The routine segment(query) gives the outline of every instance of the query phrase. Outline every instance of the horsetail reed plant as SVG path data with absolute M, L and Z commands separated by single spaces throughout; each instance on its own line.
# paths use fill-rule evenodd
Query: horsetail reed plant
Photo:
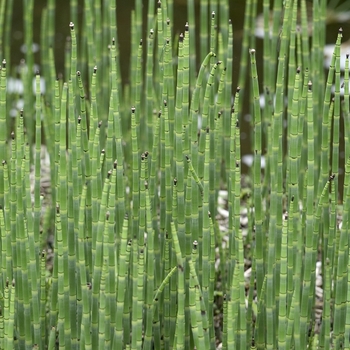
M 348 349 L 350 336 L 349 215 L 350 198 L 349 103 L 349 59 L 346 55 L 344 72 L 341 64 L 344 53 L 340 43 L 349 35 L 344 27 L 334 36 L 335 45 L 330 67 L 324 71 L 321 58 L 326 39 L 327 12 L 337 11 L 337 1 L 332 1 L 330 10 L 324 0 L 313 1 L 311 9 L 305 0 L 246 1 L 242 38 L 237 29 L 237 19 L 230 17 L 240 5 L 224 1 L 201 2 L 198 9 L 192 0 L 149 2 L 147 8 L 139 0 L 129 12 L 131 28 L 121 20 L 120 12 L 128 5 L 113 1 L 95 2 L 83 1 L 80 16 L 77 1 L 70 0 L 65 32 L 70 34 L 61 55 L 56 55 L 59 35 L 55 31 L 59 4 L 49 0 L 42 13 L 40 35 L 40 70 L 33 49 L 36 28 L 34 1 L 26 2 L 23 17 L 25 56 L 16 71 L 16 49 L 9 47 L 14 4 L 10 1 L 0 3 L 0 152 L 2 164 L 0 171 L 0 349 L 307 349 Z M 262 8 L 264 41 L 254 37 L 257 13 Z M 122 39 L 127 29 L 131 34 L 129 49 L 125 49 Z M 189 14 L 181 24 L 177 13 L 186 6 Z M 246 153 L 253 153 L 251 167 L 245 168 Z M 238 40 L 241 47 L 241 57 L 235 52 Z M 22 88 L 12 89 L 13 78 Z M 265 105 L 260 105 L 260 93 L 264 93 Z

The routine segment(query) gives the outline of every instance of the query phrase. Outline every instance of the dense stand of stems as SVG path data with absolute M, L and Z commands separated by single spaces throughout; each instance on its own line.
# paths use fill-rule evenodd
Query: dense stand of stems
M 25 57 L 18 69 L 23 88 L 24 108 L 12 119 L 7 117 L 14 101 L 20 98 L 7 87 L 12 78 L 9 36 L 13 1 L 0 3 L 0 160 L 0 309 L 0 348 L 9 349 L 214 349 L 219 345 L 224 349 L 265 349 L 348 348 L 350 327 L 349 220 L 350 193 L 349 108 L 349 55 L 343 72 L 340 29 L 326 80 L 321 57 L 325 42 L 326 0 L 314 1 L 311 22 L 313 37 L 309 39 L 308 9 L 306 1 L 287 0 L 263 1 L 263 51 L 258 53 L 254 36 L 257 1 L 246 1 L 240 67 L 234 65 L 234 23 L 228 18 L 232 3 L 202 1 L 198 13 L 194 1 L 187 0 L 188 18 L 179 36 L 174 29 L 177 2 L 149 2 L 147 8 L 138 0 L 131 14 L 131 51 L 129 81 L 122 83 L 119 40 L 124 29 L 117 22 L 115 1 L 83 1 L 83 16 L 78 16 L 78 1 L 71 0 L 69 31 L 63 74 L 56 71 L 55 44 L 55 2 L 50 0 L 43 11 L 41 23 L 41 71 L 32 76 L 35 56 L 32 48 L 34 1 L 29 0 L 23 15 Z M 247 139 L 253 156 L 253 166 L 243 173 L 242 154 Z M 247 112 L 251 116 L 248 135 L 244 129 Z M 261 107 L 259 92 L 264 89 L 265 107 Z M 44 188 L 45 170 L 51 183 Z M 236 73 L 241 87 L 233 88 Z M 262 67 L 257 61 L 260 53 L 263 59 Z

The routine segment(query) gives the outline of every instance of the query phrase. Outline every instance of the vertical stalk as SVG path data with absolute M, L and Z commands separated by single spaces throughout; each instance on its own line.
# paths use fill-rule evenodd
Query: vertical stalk
M 1 161 L 8 159 L 6 150 L 7 130 L 6 107 L 6 62 L 5 58 L 2 62 L 0 78 L 0 157 Z M 4 202 L 3 194 L 4 190 L 3 178 L 4 176 L 2 167 L 0 167 L 0 205 L 3 206 Z

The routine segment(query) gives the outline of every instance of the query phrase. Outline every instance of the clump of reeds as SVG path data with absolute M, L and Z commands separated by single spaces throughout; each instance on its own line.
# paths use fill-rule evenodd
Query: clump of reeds
M 321 59 L 325 43 L 326 1 L 314 1 L 312 17 L 313 37 L 309 45 L 306 1 L 274 1 L 273 29 L 270 36 L 270 1 L 263 1 L 264 20 L 263 67 L 258 71 L 253 35 L 257 4 L 247 0 L 239 73 L 233 69 L 233 27 L 229 17 L 229 1 L 200 2 L 200 28 L 196 19 L 194 1 L 187 0 L 188 20 L 181 35 L 173 31 L 175 2 L 148 2 L 147 23 L 143 23 L 142 1 L 137 0 L 131 15 L 131 44 L 129 82 L 122 84 L 120 54 L 117 39 L 116 6 L 114 1 L 96 2 L 85 1 L 82 22 L 78 18 L 77 2 L 70 1 L 70 37 L 64 57 L 64 72 L 57 72 L 54 52 L 55 4 L 49 1 L 41 16 L 41 70 L 35 74 L 35 94 L 32 93 L 34 58 L 31 48 L 33 41 L 33 0 L 29 0 L 24 15 L 26 54 L 18 70 L 24 91 L 11 91 L 10 31 L 13 3 L 3 1 L 0 6 L 1 50 L 2 65 L 0 77 L 0 250 L 0 349 L 231 349 L 264 349 L 349 348 L 350 314 L 350 294 L 348 220 L 350 204 L 349 169 L 349 60 L 346 56 L 344 73 L 340 69 L 340 30 L 326 80 Z M 253 165 L 247 174 L 242 174 L 241 129 L 247 112 L 251 114 L 250 148 L 253 152 Z M 22 97 L 25 105 L 12 119 L 9 113 Z M 265 108 L 260 106 L 259 93 L 264 90 Z M 239 87 L 233 87 L 233 74 L 238 74 Z M 301 31 L 297 26 L 297 10 L 301 12 Z M 342 162 L 340 146 L 344 147 L 346 165 Z M 338 176 L 340 168 L 346 169 L 341 181 Z M 342 76 L 344 80 L 344 96 L 340 94 Z M 249 101 L 248 108 L 243 102 L 246 95 Z

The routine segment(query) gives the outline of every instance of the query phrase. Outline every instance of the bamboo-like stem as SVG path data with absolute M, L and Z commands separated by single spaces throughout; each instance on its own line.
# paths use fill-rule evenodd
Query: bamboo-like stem
M 233 46 L 233 35 L 232 22 L 233 21 L 229 20 L 228 27 L 228 33 L 227 54 L 226 61 L 224 64 L 226 72 L 225 77 L 225 82 L 223 102 L 222 124 L 223 132 L 223 144 L 224 160 L 225 164 L 229 164 L 230 150 L 230 136 L 231 120 L 231 116 L 232 94 L 233 94 L 232 87 L 232 78 Z M 226 179 L 228 182 L 228 167 L 226 167 Z
M 178 51 L 179 62 L 177 72 L 176 98 L 175 113 L 174 117 L 175 119 L 174 127 L 175 135 L 174 133 L 175 141 L 174 155 L 175 167 L 175 175 L 177 182 L 177 223 L 177 229 L 180 245 L 183 252 L 185 249 L 185 214 L 184 210 L 185 206 L 185 194 L 184 192 L 185 188 L 184 151 L 187 147 L 183 144 L 186 143 L 185 133 L 187 122 L 187 111 L 184 111 L 183 106 L 183 96 L 186 95 L 186 87 L 183 86 L 183 81 L 185 74 L 184 68 L 185 64 L 184 52 L 184 38 L 182 33 L 179 38 L 179 53 Z M 188 92 L 185 99 L 188 100 Z
M 177 261 L 178 273 L 178 295 L 177 302 L 178 304 L 176 322 L 176 334 L 174 340 L 174 347 L 183 348 L 184 344 L 185 326 L 184 319 L 185 321 L 185 285 L 184 270 L 183 261 L 181 249 L 178 235 L 176 231 L 174 222 L 172 222 L 172 237 Z
M 107 204 L 110 187 L 110 183 L 111 171 L 109 171 L 106 179 L 104 183 L 99 214 L 98 225 L 96 239 L 96 250 L 95 255 L 93 260 L 92 283 L 92 294 L 91 317 L 92 345 L 92 349 L 93 348 L 97 347 L 98 342 L 99 308 L 100 284 L 102 272 L 103 264 L 103 247 L 105 239 L 104 231 L 106 216 Z
M 31 306 L 33 314 L 33 321 L 34 335 L 35 343 L 39 345 L 41 341 L 40 337 L 42 336 L 41 332 L 45 333 L 44 328 L 40 330 L 39 311 L 39 278 L 40 270 L 39 265 L 36 258 L 39 258 L 37 251 L 38 244 L 35 244 L 35 236 L 34 234 L 32 212 L 29 208 L 31 208 L 31 198 L 30 193 L 29 172 L 28 161 L 24 157 L 22 164 L 23 170 L 23 174 L 25 174 L 26 181 L 25 182 L 25 187 L 23 190 L 23 202 L 26 203 L 26 207 L 27 213 L 26 217 L 28 230 L 28 243 L 27 243 L 29 251 L 29 275 L 31 286 Z M 40 217 L 40 208 L 39 213 L 38 220 Z
M 139 210 L 140 206 L 139 201 L 140 201 L 139 196 L 139 155 L 139 143 L 137 138 L 136 129 L 136 112 L 134 107 L 132 107 L 131 110 L 132 146 L 132 197 L 133 203 L 132 220 L 132 224 L 133 230 L 131 231 L 135 234 L 133 238 L 143 239 L 137 235 L 139 223 Z
M 280 271 L 281 275 L 280 282 L 279 299 L 278 322 L 279 322 L 278 327 L 278 345 L 282 350 L 285 346 L 286 330 L 287 318 L 286 320 L 287 306 L 287 240 L 287 225 L 288 217 L 289 216 L 285 215 L 283 223 L 282 235 L 281 250 L 281 269 Z M 295 200 L 293 196 L 291 202 Z
M 164 296 L 162 302 L 162 307 L 161 314 L 164 318 L 163 323 L 164 327 L 164 344 L 165 348 L 170 347 L 170 286 L 166 283 L 163 288 L 164 288 Z M 163 268 L 165 276 L 169 276 L 169 283 L 170 281 L 170 277 L 172 277 L 170 264 L 169 241 L 169 236 L 167 232 L 165 236 L 164 249 L 163 258 L 164 262 L 164 266 Z
M 205 157 L 204 166 L 203 191 L 202 224 L 202 259 L 201 263 L 202 279 L 201 288 L 202 286 L 203 299 L 206 311 L 206 313 L 213 309 L 209 307 L 209 278 L 210 270 L 209 266 L 210 250 L 210 241 L 211 237 L 210 235 L 209 210 L 209 168 L 210 132 L 208 126 L 205 138 Z M 209 332 L 213 331 L 211 325 L 209 327 Z
M 261 149 L 262 145 L 261 132 L 261 118 L 259 102 L 258 79 L 256 66 L 255 49 L 250 50 L 252 76 L 254 107 L 254 115 L 253 115 L 255 135 L 254 142 L 254 200 L 255 212 L 256 234 L 256 243 L 257 247 L 256 251 L 257 273 L 257 290 L 259 296 L 264 277 L 264 253 L 263 255 L 264 248 L 262 226 L 262 204 L 260 199 L 261 197 Z M 270 233 L 271 244 L 274 244 L 274 238 Z M 273 259 L 274 256 L 268 255 Z
M 58 320 L 59 342 L 61 348 L 64 348 L 66 344 L 65 330 L 64 323 L 66 312 L 65 304 L 64 285 L 64 253 L 62 231 L 61 226 L 60 209 L 58 205 L 56 208 L 56 219 L 57 229 L 56 233 L 57 249 L 57 262 L 58 268 L 57 266 L 58 286 Z
M 155 288 L 155 275 L 154 277 L 155 263 L 154 251 L 155 233 L 152 224 L 151 204 L 148 186 L 145 182 L 145 197 L 146 195 L 145 203 L 146 207 L 147 237 L 147 249 L 146 264 L 147 281 L 145 301 L 146 314 L 145 319 L 146 328 L 145 335 L 144 348 L 150 350 L 152 342 L 152 321 L 153 317 L 154 309 L 153 297 Z
M 0 153 L 1 161 L 8 159 L 6 152 L 6 147 L 5 143 L 7 138 L 7 131 L 6 108 L 6 62 L 5 58 L 2 62 L 0 78 L 0 109 L 1 113 L 0 122 Z M 3 180 L 4 176 L 2 167 L 0 169 L 0 206 L 4 204 L 3 194 L 4 188 Z
M 85 262 L 85 247 L 84 243 L 85 239 L 84 228 L 84 220 L 85 214 L 86 196 L 87 188 L 84 184 L 80 202 L 79 215 L 79 225 L 78 248 L 77 254 L 78 256 L 78 262 L 80 273 L 80 283 L 82 291 L 82 316 L 80 333 L 81 337 L 81 346 L 85 346 L 87 349 L 91 348 L 91 334 L 88 329 L 89 325 L 90 311 L 91 306 L 90 305 L 91 302 L 88 294 L 88 290 L 90 286 L 87 281 L 87 274 Z
M 349 203 L 350 205 L 350 193 L 349 182 L 350 160 L 348 157 L 345 170 L 346 172 L 345 174 L 344 193 L 346 196 L 346 209 L 344 210 L 343 217 L 344 218 L 349 215 L 348 208 Z M 349 288 L 349 280 L 350 278 L 347 272 L 347 268 L 343 271 L 343 288 L 341 292 L 344 293 L 342 298 L 346 297 L 346 305 L 349 301 L 350 296 L 348 286 Z M 344 313 L 343 317 L 345 317 L 345 322 L 344 333 L 347 334 L 350 328 L 350 322 L 349 317 L 350 317 L 348 308 L 343 308 L 343 313 Z M 344 221 L 342 227 L 343 232 L 349 229 L 348 225 L 348 221 Z M 349 340 L 347 336 L 344 336 L 344 346 L 349 346 Z M 343 269 L 347 259 L 347 267 L 349 266 L 349 256 L 347 257 L 343 256 L 343 260 L 345 257 L 345 261 L 343 261 Z M 346 247 L 347 242 L 345 242 Z M 345 185 L 346 182 L 346 187 Z
M 113 342 L 115 348 L 119 348 L 119 346 L 123 347 L 123 311 L 124 305 L 125 293 L 127 282 L 126 278 L 128 271 L 128 266 L 126 266 L 127 257 L 126 259 L 128 239 L 127 234 L 128 219 L 126 217 L 123 222 L 123 226 L 120 243 L 119 256 L 115 257 L 118 263 L 117 272 L 118 270 L 117 279 L 117 294 L 116 317 L 116 321 L 115 319 L 116 326 L 114 338 Z

